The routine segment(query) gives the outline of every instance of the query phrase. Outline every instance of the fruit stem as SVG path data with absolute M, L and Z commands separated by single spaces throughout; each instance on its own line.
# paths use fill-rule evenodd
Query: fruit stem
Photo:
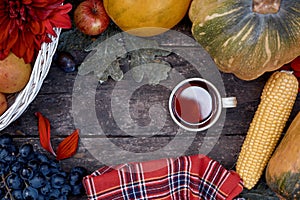
M 252 5 L 253 11 L 262 14 L 274 14 L 278 12 L 280 8 L 281 0 L 253 0 L 252 3 L 253 3 Z
M 15 200 L 11 193 L 11 190 L 6 183 L 5 179 L 6 181 L 6 177 L 4 175 L 0 176 L 2 177 L 2 180 L 5 187 L 7 191 L 6 196 L 9 195 L 11 200 Z

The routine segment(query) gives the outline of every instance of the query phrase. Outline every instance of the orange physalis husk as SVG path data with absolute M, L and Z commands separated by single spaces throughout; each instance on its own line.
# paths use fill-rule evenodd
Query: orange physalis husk
M 68 158 L 72 156 L 76 153 L 78 145 L 79 137 L 79 131 L 77 128 L 73 133 L 64 139 L 59 145 L 57 149 L 57 154 L 56 159 L 58 160 L 62 160 Z
M 56 155 L 52 147 L 50 137 L 51 139 L 50 128 L 50 124 L 49 120 L 45 117 L 39 112 L 37 112 L 35 113 L 38 118 L 38 128 L 40 139 L 40 143 L 43 148 L 54 155 L 55 157 Z

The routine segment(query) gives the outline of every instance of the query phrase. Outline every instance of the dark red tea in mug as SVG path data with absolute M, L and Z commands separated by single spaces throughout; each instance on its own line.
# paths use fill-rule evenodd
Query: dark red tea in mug
M 205 124 L 209 122 L 213 112 L 214 112 L 216 106 L 216 102 L 215 97 L 212 91 L 209 86 L 205 82 L 199 81 L 190 81 L 181 86 L 174 94 L 173 99 L 173 111 L 177 119 L 183 123 L 189 125 L 200 125 Z

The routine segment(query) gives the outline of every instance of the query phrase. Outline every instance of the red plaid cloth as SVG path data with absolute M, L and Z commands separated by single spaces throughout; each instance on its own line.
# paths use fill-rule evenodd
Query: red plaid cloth
M 143 162 L 125 164 L 112 167 L 103 167 L 88 176 L 84 177 L 83 182 L 87 195 L 88 199 L 93 200 L 132 200 L 136 199 L 141 200 L 151 199 L 168 200 L 192 200 L 196 199 L 209 200 L 220 200 L 225 199 L 230 200 L 237 196 L 243 189 L 243 185 L 239 176 L 236 172 L 227 170 L 217 162 L 203 155 L 195 155 L 193 156 L 184 156 L 173 159 L 172 158 Z

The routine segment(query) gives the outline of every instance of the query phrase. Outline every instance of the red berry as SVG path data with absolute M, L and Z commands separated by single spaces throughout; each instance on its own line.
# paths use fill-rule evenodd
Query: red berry
M 293 73 L 299 80 L 300 76 L 300 71 L 294 71 Z
M 292 62 L 291 60 L 291 68 L 294 70 L 292 71 L 299 72 L 300 72 L 300 56 L 296 57 Z
M 284 64 L 280 69 L 280 70 L 284 70 L 291 71 L 292 70 L 291 67 L 290 63 L 286 63 L 288 64 Z

